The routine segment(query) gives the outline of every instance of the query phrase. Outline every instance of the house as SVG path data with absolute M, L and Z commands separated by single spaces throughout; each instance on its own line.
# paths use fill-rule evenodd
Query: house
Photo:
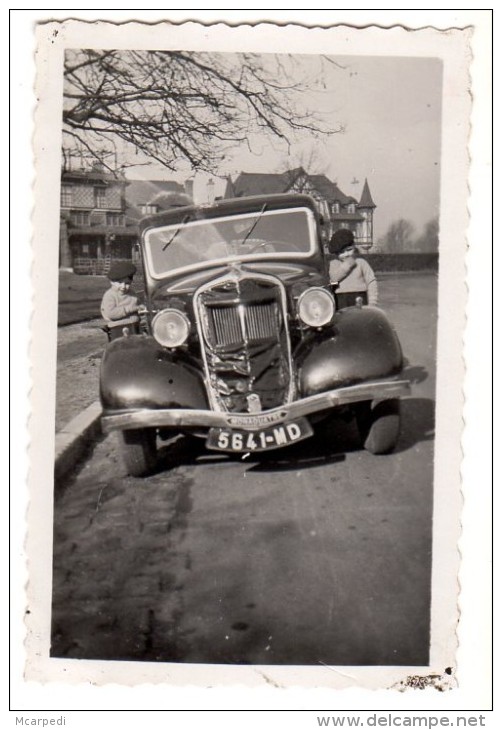
M 128 181 L 126 192 L 127 203 L 131 210 L 131 214 L 136 216 L 138 219 L 144 216 L 154 214 L 162 210 L 163 199 L 174 194 L 189 194 L 191 197 L 191 181 L 187 181 L 184 185 L 172 180 L 147 180 L 133 179 Z
M 127 182 L 125 178 L 108 173 L 99 165 L 94 165 L 91 169 L 63 170 L 61 178 L 60 219 L 60 266 L 78 269 L 82 260 L 97 260 L 115 258 L 131 258 L 133 247 L 137 240 L 137 221 L 128 217 L 125 191 Z
M 376 207 L 373 201 L 367 180 L 365 180 L 360 200 L 344 194 L 335 183 L 323 174 L 309 175 L 300 167 L 280 173 L 253 173 L 241 172 L 234 181 L 228 178 L 224 198 L 291 192 L 306 193 L 313 197 L 324 222 L 324 237 L 325 241 L 338 229 L 347 228 L 353 231 L 358 246 L 366 251 L 373 245 L 373 214 Z
M 193 180 L 187 180 L 184 185 L 172 180 L 129 180 L 122 176 L 107 172 L 103 166 L 96 164 L 90 169 L 64 169 L 61 176 L 60 255 L 60 267 L 88 273 L 106 273 L 112 259 L 133 259 L 137 256 L 138 222 L 144 216 L 159 212 L 166 206 L 176 204 L 173 199 L 193 198 Z M 227 179 L 224 198 L 290 192 L 310 194 L 316 202 L 323 221 L 323 241 L 327 241 L 333 232 L 340 228 L 350 228 L 354 233 L 357 245 L 366 251 L 373 245 L 373 214 L 375 207 L 366 179 L 359 201 L 345 194 L 325 175 L 309 175 L 300 167 L 277 174 L 241 172 L 234 181 Z
M 174 181 L 128 180 L 124 177 L 106 172 L 102 166 L 94 165 L 91 169 L 63 170 L 61 177 L 60 226 L 60 267 L 84 273 L 106 273 L 112 259 L 133 259 L 137 256 L 138 222 L 143 217 L 162 210 L 163 196 L 191 192 L 191 180 L 184 186 Z

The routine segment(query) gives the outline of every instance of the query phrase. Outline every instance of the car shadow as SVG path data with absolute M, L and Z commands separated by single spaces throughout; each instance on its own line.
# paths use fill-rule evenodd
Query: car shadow
M 258 471 L 290 471 L 340 462 L 345 459 L 343 444 L 337 444 L 335 449 L 332 444 L 327 449 L 323 438 L 318 436 L 317 431 L 313 438 L 274 451 L 254 453 L 234 453 L 213 451 L 205 448 L 204 440 L 181 436 L 166 444 L 159 446 L 157 464 L 153 474 L 157 474 L 180 465 L 193 466 L 204 466 L 228 463 L 245 463 L 249 470 Z
M 394 453 L 400 453 L 412 448 L 421 442 L 433 440 L 435 435 L 435 400 L 426 398 L 407 398 L 401 400 L 401 430 L 397 446 L 394 450 Z
M 278 451 L 255 454 L 250 457 L 253 463 L 250 467 L 250 471 L 268 472 L 291 471 L 343 462 L 348 453 L 363 451 L 355 419 L 348 420 L 342 417 L 334 417 L 317 425 L 314 436 L 310 439 Z M 409 398 L 401 400 L 401 430 L 397 444 L 392 453 L 403 453 L 420 443 L 434 439 L 435 411 L 435 403 L 432 399 L 420 398 Z
M 186 465 L 192 465 L 196 464 L 201 454 L 208 453 L 205 448 L 203 439 L 198 439 L 194 437 L 179 435 L 167 441 L 161 441 L 158 449 L 157 462 L 154 474 L 175 468 L 181 464 Z
M 344 453 L 329 454 L 323 453 L 316 453 L 318 450 L 318 444 L 312 442 L 309 446 L 297 444 L 294 448 L 294 454 L 290 452 L 289 456 L 285 453 L 286 449 L 281 449 L 281 458 L 278 458 L 276 451 L 273 456 L 267 453 L 252 456 L 257 461 L 247 470 L 251 472 L 283 472 L 294 471 L 333 464 L 343 462 L 346 458 Z
M 403 370 L 401 375 L 403 379 L 408 380 L 412 384 L 418 384 L 423 382 L 429 377 L 429 373 L 427 369 L 419 364 L 414 366 L 408 366 Z
M 343 462 L 347 454 L 363 450 L 355 420 L 340 416 L 331 418 L 316 425 L 313 438 L 273 451 L 246 454 L 221 452 L 206 450 L 203 439 L 180 436 L 159 447 L 158 461 L 155 473 L 165 471 L 180 465 L 204 466 L 228 463 L 245 462 L 250 472 L 287 472 Z M 413 448 L 416 444 L 434 439 L 435 405 L 433 399 L 419 398 L 409 398 L 401 400 L 401 430 L 398 442 L 392 453 L 401 453 Z

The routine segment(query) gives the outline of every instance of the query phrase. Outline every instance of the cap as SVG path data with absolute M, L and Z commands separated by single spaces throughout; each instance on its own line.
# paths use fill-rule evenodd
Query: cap
M 348 229 L 338 229 L 332 236 L 329 243 L 329 250 L 331 254 L 338 255 L 344 250 L 348 248 L 354 247 L 355 244 L 353 232 Z
M 112 264 L 109 271 L 107 276 L 110 281 L 123 281 L 131 278 L 135 275 L 137 270 L 133 263 L 127 262 L 117 262 Z

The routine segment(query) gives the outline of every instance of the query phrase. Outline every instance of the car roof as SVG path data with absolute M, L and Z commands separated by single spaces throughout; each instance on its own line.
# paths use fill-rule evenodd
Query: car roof
M 233 198 L 215 201 L 212 205 L 203 205 L 181 206 L 141 219 L 139 226 L 141 233 L 150 228 L 179 223 L 192 218 L 197 219 L 209 219 L 228 215 L 252 213 L 259 213 L 265 204 L 267 211 L 301 207 L 307 207 L 317 216 L 317 211 L 313 198 L 304 194 L 275 194 Z

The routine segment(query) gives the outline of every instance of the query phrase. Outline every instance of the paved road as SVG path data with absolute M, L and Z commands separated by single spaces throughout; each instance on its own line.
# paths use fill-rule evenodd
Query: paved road
M 428 658 L 431 551 L 436 279 L 431 275 L 381 278 L 382 303 L 395 323 L 408 359 L 407 374 L 414 383 L 412 396 L 403 403 L 403 430 L 395 454 L 375 457 L 357 449 L 353 424 L 340 424 L 293 448 L 245 459 L 201 452 L 185 439 L 163 449 L 161 471 L 145 480 L 126 478 L 113 434 L 101 442 L 75 478 L 63 486 L 55 505 L 54 556 L 53 656 L 76 658 L 253 664 L 426 665 Z

